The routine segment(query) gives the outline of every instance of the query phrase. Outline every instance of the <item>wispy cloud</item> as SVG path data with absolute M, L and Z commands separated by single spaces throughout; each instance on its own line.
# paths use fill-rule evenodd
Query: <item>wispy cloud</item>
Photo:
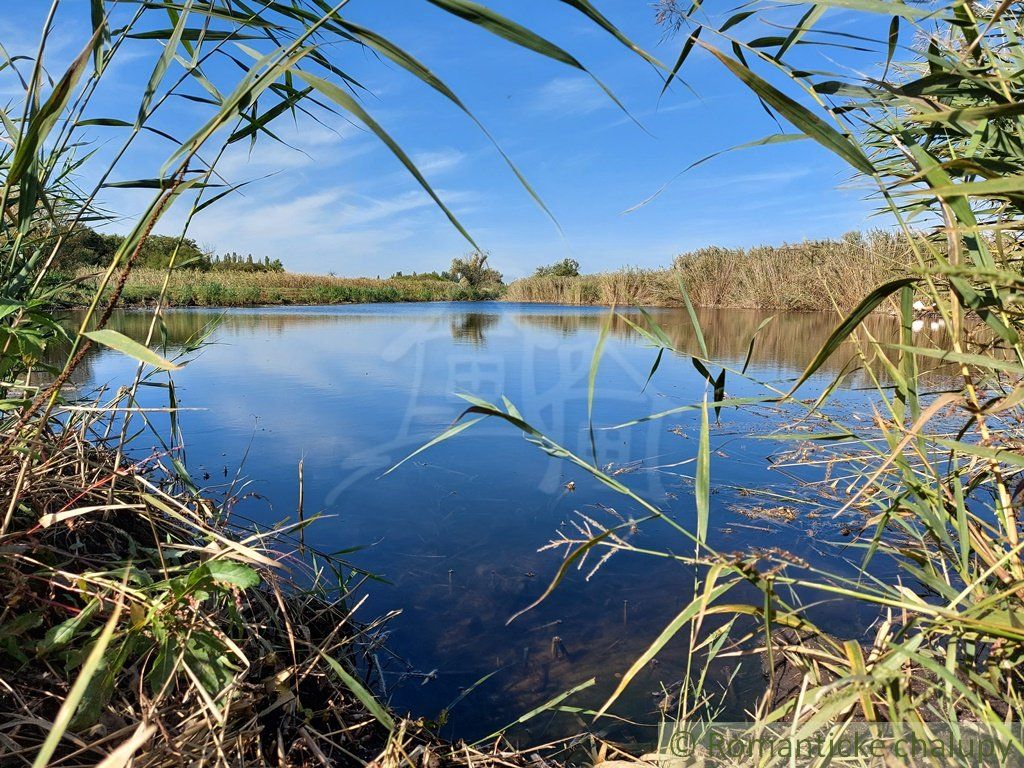
M 413 242 L 446 225 L 432 200 L 421 190 L 405 190 L 386 196 L 369 196 L 357 194 L 348 188 L 340 187 L 292 197 L 284 190 L 270 201 L 263 197 L 255 204 L 252 199 L 235 198 L 196 220 L 190 234 L 199 241 L 220 251 L 229 250 L 281 256 L 289 269 L 296 271 L 326 270 L 340 267 L 343 273 L 354 274 L 402 242 Z M 451 206 L 463 206 L 474 201 L 473 193 L 446 190 L 439 193 Z
M 556 114 L 577 116 L 591 113 L 612 105 L 611 101 L 593 81 L 583 76 L 577 77 L 558 77 L 544 84 L 533 97 L 530 106 L 537 111 Z
M 453 148 L 446 148 L 442 150 L 414 153 L 412 159 L 422 173 L 427 176 L 436 176 L 455 169 L 461 165 L 466 158 L 466 154 Z

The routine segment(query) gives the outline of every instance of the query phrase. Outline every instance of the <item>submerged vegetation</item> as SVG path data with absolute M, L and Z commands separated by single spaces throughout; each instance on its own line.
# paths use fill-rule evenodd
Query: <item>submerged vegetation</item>
M 851 310 L 874 286 L 905 274 L 913 261 L 912 252 L 902 235 L 876 230 L 864 234 L 851 233 L 838 240 L 809 241 L 790 245 L 737 248 L 708 247 L 679 255 L 670 269 L 628 269 L 598 274 L 583 275 L 557 266 L 539 269 L 536 275 L 511 283 L 503 297 L 508 301 L 582 305 L 655 306 L 683 306 L 680 281 L 696 306 L 806 311 Z

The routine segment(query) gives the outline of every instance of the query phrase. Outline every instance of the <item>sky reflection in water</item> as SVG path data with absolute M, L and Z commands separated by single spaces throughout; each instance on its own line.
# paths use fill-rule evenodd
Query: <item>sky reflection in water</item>
M 484 735 L 593 675 L 599 683 L 572 702 L 583 707 L 599 704 L 629 666 L 692 595 L 693 573 L 668 559 L 617 554 L 590 577 L 593 556 L 538 608 L 506 627 L 507 618 L 539 596 L 561 563 L 559 552 L 536 550 L 561 534 L 574 536 L 587 519 L 612 524 L 642 515 L 636 506 L 569 465 L 549 458 L 507 425 L 487 420 L 381 478 L 387 468 L 448 427 L 466 404 L 454 395 L 460 391 L 497 402 L 506 395 L 538 429 L 580 455 L 587 455 L 587 375 L 605 309 L 495 304 L 416 304 L 227 310 L 204 351 L 174 377 L 182 406 L 204 408 L 181 415 L 192 475 L 223 484 L 246 456 L 243 474 L 252 480 L 239 510 L 265 524 L 295 517 L 298 460 L 304 457 L 305 513 L 323 512 L 306 539 L 325 552 L 364 546 L 347 558 L 390 582 L 367 584 L 370 598 L 361 610 L 365 619 L 401 608 L 389 627 L 392 657 L 380 657 L 393 704 L 420 716 L 435 717 L 469 685 L 500 669 L 451 712 L 449 731 L 467 739 Z M 775 429 L 783 416 L 767 409 L 725 410 L 713 430 L 711 544 L 722 551 L 778 546 L 810 560 L 836 556 L 841 522 L 823 518 L 781 522 L 749 518 L 734 509 L 758 503 L 737 490 L 740 486 L 792 488 L 796 477 L 815 478 L 814 466 L 770 472 L 767 457 L 790 446 L 751 437 Z M 690 481 L 700 414 L 691 412 L 621 430 L 596 430 L 598 461 L 631 487 L 691 529 L 695 512 Z M 650 386 L 642 390 L 655 353 L 625 322 L 614 322 L 598 377 L 594 422 L 600 428 L 702 400 L 705 384 L 687 359 L 667 355 Z M 750 373 L 781 386 L 804 368 L 836 322 L 832 315 L 804 314 L 776 316 L 756 341 Z M 680 640 L 637 678 L 615 711 L 636 720 L 655 721 L 662 692 L 681 676 L 687 648 Z M 711 358 L 739 368 L 763 313 L 725 310 L 701 312 Z M 692 547 L 662 522 L 652 520 L 629 536 L 635 546 L 690 554 Z M 134 366 L 114 353 L 102 352 L 87 360 L 89 385 L 129 382 Z M 166 320 L 172 348 L 217 319 L 219 310 L 173 310 Z M 761 679 L 757 660 L 747 659 L 725 699 L 733 717 L 751 704 Z M 816 610 L 816 617 L 842 638 L 856 636 L 873 620 L 828 602 Z M 653 310 L 654 316 L 680 348 L 696 350 L 691 326 L 683 310 Z M 559 734 L 569 721 L 563 714 L 531 720 L 525 737 L 537 740 Z M 114 327 L 136 337 L 144 335 L 148 315 L 129 312 L 118 315 Z M 806 391 L 813 396 L 850 359 L 845 352 Z M 731 397 L 762 395 L 763 391 L 732 376 L 726 388 Z M 872 333 L 884 339 L 897 331 L 894 320 L 873 319 Z M 849 388 L 840 397 L 844 408 L 864 409 L 864 396 Z M 146 405 L 163 405 L 159 389 L 143 391 Z M 735 661 L 715 668 L 719 683 L 731 676 Z M 614 736 L 631 737 L 643 732 L 612 725 Z M 855 372 L 846 385 L 865 386 L 868 378 Z

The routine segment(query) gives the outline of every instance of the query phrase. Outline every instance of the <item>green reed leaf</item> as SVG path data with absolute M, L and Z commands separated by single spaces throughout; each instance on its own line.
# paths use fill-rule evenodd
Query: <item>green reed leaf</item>
M 169 361 L 151 350 L 147 347 L 117 331 L 110 329 L 102 329 L 86 332 L 83 335 L 95 342 L 125 354 L 143 363 L 165 370 L 177 370 L 180 366 Z
M 718 48 L 702 41 L 697 43 L 709 52 L 764 102 L 774 108 L 778 113 L 808 136 L 846 161 L 855 169 L 869 176 L 874 176 L 875 170 L 871 163 L 856 144 L 826 123 L 808 109 L 777 89 L 740 62 L 723 54 Z
M 817 371 L 853 332 L 868 315 L 872 312 L 889 296 L 906 286 L 914 284 L 919 278 L 909 277 L 894 280 L 877 287 L 867 296 L 860 303 L 840 324 L 831 334 L 793 386 L 787 395 L 790 396 L 812 375 Z
M 357 679 L 350 673 L 337 661 L 322 651 L 316 649 L 320 657 L 324 659 L 332 670 L 366 708 L 389 732 L 393 732 L 396 727 L 395 722 L 375 696 Z

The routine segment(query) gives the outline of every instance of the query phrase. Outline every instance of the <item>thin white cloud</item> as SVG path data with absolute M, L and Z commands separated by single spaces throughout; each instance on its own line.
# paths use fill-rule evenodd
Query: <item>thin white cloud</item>
M 543 85 L 534 96 L 530 105 L 535 111 L 563 115 L 581 115 L 588 114 L 612 105 L 611 101 L 592 80 L 583 76 L 575 77 L 558 77 Z
M 454 148 L 446 148 L 439 151 L 428 151 L 412 154 L 412 160 L 425 176 L 436 176 L 454 169 L 461 165 L 466 158 L 466 154 Z
M 213 207 L 194 221 L 189 235 L 219 251 L 251 252 L 260 257 L 267 255 L 282 258 L 291 271 L 324 271 L 337 269 L 346 275 L 365 270 L 364 264 L 386 254 L 392 255 L 399 243 L 419 241 L 435 234 L 440 227 L 449 227 L 428 195 L 419 189 L 401 191 L 391 195 L 374 197 L 358 194 L 347 188 L 340 187 L 289 197 L 292 190 L 283 189 L 271 199 L 235 198 Z M 476 200 L 472 193 L 455 190 L 439 190 L 447 204 L 461 209 Z M 408 268 L 411 264 L 405 262 L 396 268 Z

